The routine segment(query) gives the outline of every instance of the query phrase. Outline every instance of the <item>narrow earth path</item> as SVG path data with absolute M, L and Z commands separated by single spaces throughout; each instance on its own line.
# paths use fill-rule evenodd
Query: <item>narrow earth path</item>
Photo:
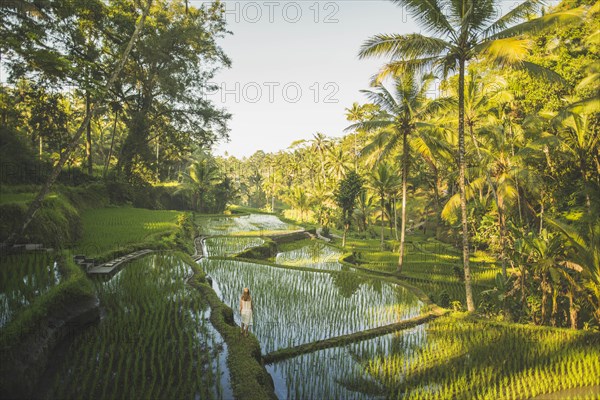
M 87 271 L 87 275 L 109 275 L 116 271 L 120 266 L 128 262 L 153 252 L 153 250 L 147 249 L 143 249 L 117 258 L 113 260 L 104 263 L 98 266 L 90 267 Z
M 414 327 L 430 321 L 444 314 L 440 312 L 431 312 L 426 314 L 399 322 L 350 334 L 330 338 L 283 349 L 274 351 L 262 357 L 265 364 L 269 364 L 291 358 L 296 356 L 313 352 L 329 348 L 343 346 L 347 344 L 372 338 L 398 331 Z

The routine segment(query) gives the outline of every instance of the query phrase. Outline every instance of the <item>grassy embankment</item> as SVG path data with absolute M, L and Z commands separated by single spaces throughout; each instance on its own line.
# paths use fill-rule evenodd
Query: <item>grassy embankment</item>
M 480 398 L 484 399 L 529 398 L 543 394 L 556 393 L 561 398 L 597 399 L 600 394 L 600 334 L 596 333 L 491 321 L 474 315 L 454 313 L 429 323 L 426 327 L 428 341 L 421 344 L 412 343 L 400 333 L 395 337 L 391 352 L 370 354 L 359 361 L 387 396 L 416 399 L 437 398 Z M 400 278 L 420 288 L 439 304 L 441 299 L 447 305 L 457 299 L 464 306 L 464 285 L 460 271 L 462 265 L 460 252 L 453 247 L 421 234 L 412 234 L 407 236 L 407 249 L 404 267 Z M 396 278 L 397 252 L 381 250 L 379 239 L 365 239 L 350 234 L 342 261 L 347 267 L 357 267 L 364 273 L 373 273 L 390 278 Z M 481 291 L 493 286 L 493 280 L 499 269 L 493 257 L 477 251 L 471 258 L 474 289 L 477 298 Z M 300 248 L 310 242 L 304 241 L 280 246 L 279 251 L 287 251 Z M 394 242 L 386 241 L 386 248 L 393 248 Z M 339 239 L 331 245 L 341 248 Z

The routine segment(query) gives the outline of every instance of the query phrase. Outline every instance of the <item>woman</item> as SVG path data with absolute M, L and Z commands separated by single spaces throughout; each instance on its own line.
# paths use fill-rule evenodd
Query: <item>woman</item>
M 244 336 L 248 336 L 248 332 L 249 326 L 253 324 L 253 305 L 249 289 L 244 287 L 240 302 L 241 326 L 242 329 L 241 332 Z

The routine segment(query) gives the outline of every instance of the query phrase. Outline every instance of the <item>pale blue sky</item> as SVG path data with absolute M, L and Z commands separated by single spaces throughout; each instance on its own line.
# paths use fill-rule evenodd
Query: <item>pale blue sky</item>
M 209 96 L 217 105 L 226 107 L 233 115 L 230 125 L 230 142 L 217 145 L 216 154 L 228 153 L 237 156 L 248 156 L 260 149 L 271 152 L 287 148 L 294 140 L 311 138 L 314 133 L 321 132 L 329 136 L 341 136 L 347 124 L 344 110 L 356 101 L 366 102 L 359 90 L 368 88 L 370 78 L 382 64 L 383 60 L 359 60 L 357 54 L 363 41 L 377 33 L 405 33 L 419 31 L 404 10 L 388 1 L 377 0 L 325 1 L 226 1 L 228 29 L 234 34 L 221 41 L 221 45 L 233 62 L 232 68 L 219 73 L 213 81 L 226 90 Z
M 260 149 L 271 152 L 287 148 L 294 140 L 309 139 L 317 132 L 336 137 L 342 136 L 344 128 L 349 125 L 345 118 L 345 110 L 356 101 L 364 103 L 367 99 L 358 91 L 369 88 L 370 79 L 385 62 L 381 59 L 359 60 L 357 56 L 360 47 L 367 38 L 379 33 L 409 33 L 422 31 L 403 8 L 387 0 L 293 1 L 245 1 L 226 0 L 228 29 L 234 33 L 220 43 L 233 62 L 232 68 L 220 72 L 213 81 L 225 90 L 208 96 L 218 105 L 226 108 L 234 115 L 230 123 L 230 142 L 216 146 L 216 154 L 228 153 L 237 156 L 248 156 Z M 503 15 L 519 4 L 519 0 L 505 0 L 499 2 L 498 16 Z M 200 2 L 191 1 L 196 7 Z

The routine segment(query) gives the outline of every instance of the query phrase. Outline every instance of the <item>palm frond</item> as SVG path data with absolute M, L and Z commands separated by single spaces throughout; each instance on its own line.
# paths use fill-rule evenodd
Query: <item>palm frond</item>
M 370 120 L 368 121 L 360 122 L 352 125 L 344 129 L 345 132 L 351 132 L 360 129 L 370 132 L 381 130 L 391 131 L 393 128 L 393 121 L 387 120 Z
M 443 220 L 453 223 L 457 218 L 457 212 L 460 207 L 460 193 L 456 193 L 448 200 L 443 209 L 441 213 L 441 216 Z M 475 192 L 485 184 L 485 177 L 480 177 L 470 182 L 470 184 L 466 186 L 465 191 L 467 201 L 473 198 L 475 194 Z
M 533 76 L 540 78 L 553 83 L 557 83 L 561 84 L 566 85 L 568 84 L 564 78 L 559 74 L 552 70 L 531 62 L 525 61 L 521 62 L 511 66 L 513 69 L 522 70 L 527 72 Z
M 379 34 L 372 37 L 363 43 L 359 52 L 359 58 L 376 57 L 389 57 L 392 59 L 407 59 L 428 57 L 438 55 L 448 48 L 448 43 L 440 38 L 430 37 L 415 33 L 402 35 L 396 34 Z
M 521 37 L 508 37 L 484 42 L 474 48 L 474 53 L 481 54 L 493 63 L 503 67 L 520 63 L 524 61 L 528 55 L 532 44 L 532 42 L 529 38 Z
M 567 108 L 570 112 L 578 114 L 591 114 L 600 112 L 600 98 L 596 97 L 581 100 L 570 104 Z
M 443 1 L 435 0 L 392 0 L 393 3 L 403 6 L 411 15 L 416 20 L 429 31 L 438 34 L 442 34 L 457 38 L 457 34 L 452 25 L 447 18 L 442 9 L 444 5 Z
M 361 90 L 360 92 L 366 95 L 366 96 L 373 104 L 377 105 L 387 112 L 393 112 L 397 105 L 393 95 L 389 91 L 384 85 L 380 84 L 376 86 L 376 91 L 366 90 Z
M 456 97 L 452 96 L 448 96 L 444 97 L 440 97 L 429 102 L 426 106 L 423 113 L 427 116 L 432 116 L 444 111 L 450 110 L 451 109 L 457 107 L 458 101 Z
M 379 84 L 389 76 L 398 76 L 406 72 L 422 73 L 422 72 L 431 70 L 434 65 L 440 61 L 440 57 L 427 57 L 423 58 L 406 60 L 398 60 L 390 62 L 384 65 L 376 75 L 371 78 L 374 85 Z
M 535 34 L 554 27 L 567 25 L 577 23 L 581 23 L 585 14 L 585 10 L 582 6 L 578 8 L 549 14 L 518 24 L 489 36 L 492 40 L 518 36 L 525 34 Z
M 521 21 L 531 15 L 536 14 L 544 3 L 542 0 L 528 0 L 521 3 L 507 13 L 503 15 L 481 32 L 482 39 L 484 39 L 501 32 L 517 22 Z

